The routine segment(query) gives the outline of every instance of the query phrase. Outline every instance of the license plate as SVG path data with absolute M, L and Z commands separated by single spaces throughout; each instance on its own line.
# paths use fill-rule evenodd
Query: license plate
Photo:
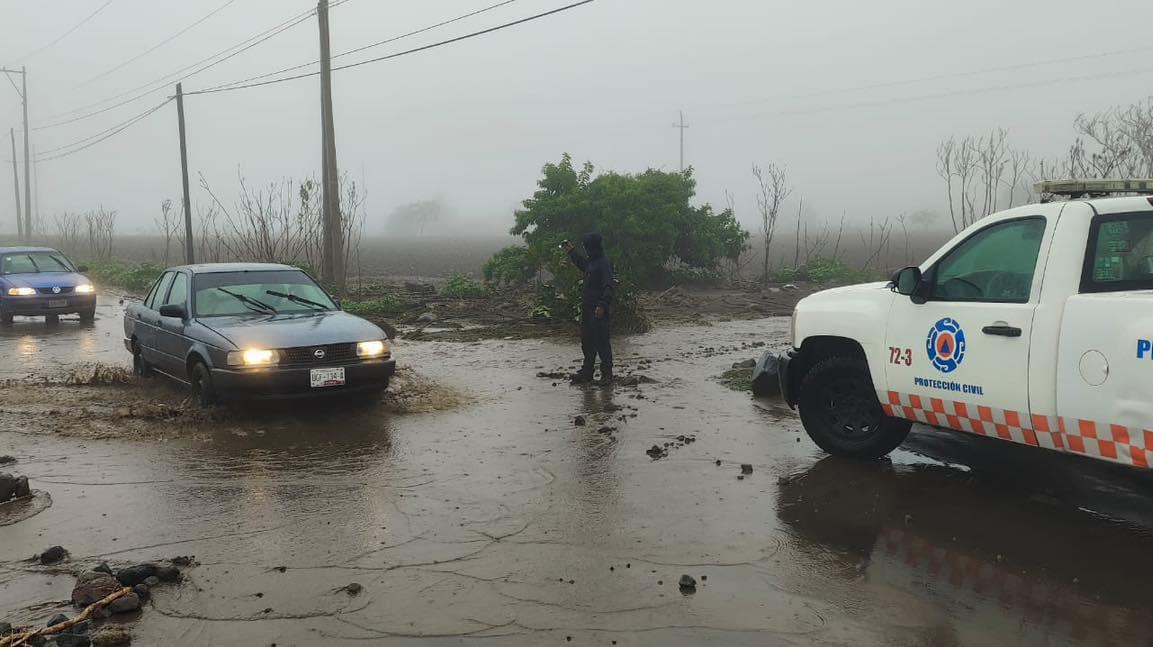
M 48 300 L 47 304 L 49 308 L 63 308 L 68 306 L 68 299 L 56 299 L 54 300 Z
M 310 374 L 311 388 L 320 388 L 336 386 L 341 386 L 345 384 L 345 370 L 342 366 L 341 368 L 331 368 L 311 369 Z

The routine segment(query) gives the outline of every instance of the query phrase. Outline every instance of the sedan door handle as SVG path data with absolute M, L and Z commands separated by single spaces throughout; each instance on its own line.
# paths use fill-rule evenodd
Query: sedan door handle
M 1021 329 L 1017 327 L 1001 324 L 996 324 L 994 325 L 985 326 L 982 330 L 985 334 L 1009 337 L 1014 338 L 1021 337 L 1022 333 Z

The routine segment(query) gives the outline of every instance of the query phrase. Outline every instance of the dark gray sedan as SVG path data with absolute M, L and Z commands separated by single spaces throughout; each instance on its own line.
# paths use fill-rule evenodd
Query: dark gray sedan
M 135 372 L 146 377 L 156 371 L 190 387 L 198 400 L 207 406 L 221 399 L 291 397 L 385 390 L 396 368 L 388 338 L 378 326 L 340 310 L 338 303 L 305 272 L 290 266 L 276 264 L 224 263 L 173 267 L 161 274 L 142 303 L 128 305 L 124 317 L 125 347 L 132 353 Z

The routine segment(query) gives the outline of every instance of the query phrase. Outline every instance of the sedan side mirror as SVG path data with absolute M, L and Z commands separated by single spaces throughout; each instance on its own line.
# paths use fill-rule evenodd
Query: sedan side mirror
M 177 304 L 167 304 L 161 306 L 159 310 L 160 316 L 165 317 L 184 319 L 186 318 L 186 311 L 183 305 Z
M 909 296 L 914 303 L 925 303 L 923 274 L 918 266 L 910 266 L 900 270 L 893 275 L 890 284 L 890 289 L 895 292 L 902 295 Z
M 89 271 L 89 267 L 85 265 L 80 265 L 76 268 L 78 273 L 85 273 Z

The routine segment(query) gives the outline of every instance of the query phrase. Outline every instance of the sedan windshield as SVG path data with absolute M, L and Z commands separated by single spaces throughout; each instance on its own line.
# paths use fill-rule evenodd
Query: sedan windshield
M 297 270 L 274 270 L 270 271 L 228 272 L 198 274 L 194 280 L 194 312 L 197 317 L 231 316 L 250 314 L 294 314 L 335 310 L 336 306 L 328 295 L 304 272 Z
M 62 255 L 52 252 L 19 252 L 0 255 L 0 274 L 4 275 L 34 273 L 68 273 L 76 271 Z

